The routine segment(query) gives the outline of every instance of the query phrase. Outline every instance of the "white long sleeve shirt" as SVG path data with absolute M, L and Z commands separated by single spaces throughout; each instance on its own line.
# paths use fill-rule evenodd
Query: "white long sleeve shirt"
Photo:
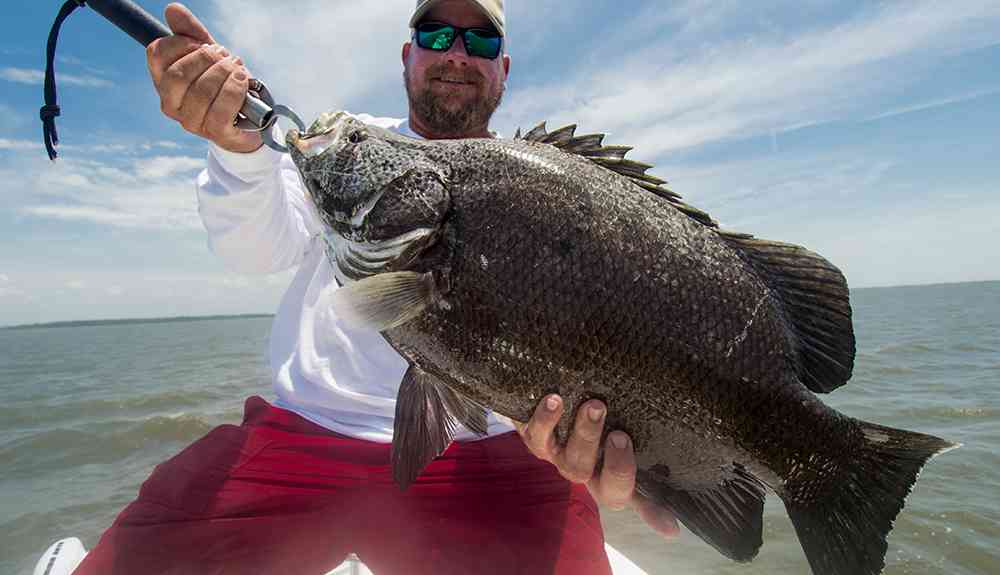
M 316 216 L 290 156 L 264 147 L 250 154 L 233 153 L 211 145 L 206 168 L 197 179 L 199 211 L 208 234 L 209 246 L 229 267 L 241 273 L 268 274 L 298 266 L 297 273 L 283 297 L 273 323 L 269 343 L 269 358 L 276 404 L 337 433 L 370 441 L 391 442 L 398 385 L 409 364 L 377 332 L 354 329 L 343 324 L 327 306 L 318 305 L 321 292 L 335 287 L 333 267 L 325 254 L 321 223 Z M 406 120 L 357 115 L 360 120 L 418 139 Z M 488 419 L 490 436 L 510 431 L 514 428 L 491 413 Z M 478 437 L 462 427 L 454 439 L 467 440 Z

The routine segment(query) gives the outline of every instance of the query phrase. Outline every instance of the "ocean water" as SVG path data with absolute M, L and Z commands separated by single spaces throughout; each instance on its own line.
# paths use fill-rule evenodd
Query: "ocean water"
M 131 501 L 153 467 L 221 423 L 239 423 L 244 397 L 255 394 L 271 398 L 265 356 L 270 320 L 264 317 L 157 323 L 142 323 L 0 330 L 0 563 L 1 574 L 26 575 L 52 540 L 77 535 L 90 549 L 121 508 Z M 964 284 L 855 290 L 852 295 L 858 350 L 854 379 L 824 400 L 849 415 L 886 425 L 930 433 L 964 445 L 933 460 L 924 470 L 890 536 L 886 575 L 954 574 L 971 575 L 1000 573 L 1000 282 Z M 687 532 L 669 542 L 656 537 L 631 511 L 602 511 L 608 541 L 653 575 L 810 573 L 782 503 L 772 494 L 765 508 L 764 548 L 751 564 L 734 564 Z

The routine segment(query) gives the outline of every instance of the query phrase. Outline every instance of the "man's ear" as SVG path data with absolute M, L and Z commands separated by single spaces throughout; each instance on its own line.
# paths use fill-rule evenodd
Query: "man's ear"
M 403 44 L 401 54 L 401 59 L 404 66 L 406 66 L 410 51 L 412 46 L 410 41 Z
M 503 57 L 504 79 L 506 79 L 509 75 L 511 60 L 510 56 L 504 53 Z

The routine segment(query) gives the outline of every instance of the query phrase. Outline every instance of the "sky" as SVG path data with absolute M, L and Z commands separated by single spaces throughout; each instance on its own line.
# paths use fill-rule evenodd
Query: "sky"
M 607 132 L 607 143 L 635 146 L 630 157 L 648 162 L 687 202 L 711 213 L 725 228 L 806 246 L 842 268 L 852 288 L 1000 279 L 1000 4 L 1000 0 L 901 1 L 756 0 L 604 1 L 507 0 L 508 51 L 513 60 L 506 97 L 491 126 L 504 135 L 546 120 L 551 128 L 575 122 L 582 132 Z M 90 9 L 77 10 L 63 25 L 58 54 L 60 159 L 51 164 L 42 149 L 40 121 L 45 40 L 61 1 L 14 0 L 0 23 L 0 298 L 0 325 L 87 319 L 274 312 L 294 270 L 270 276 L 244 276 L 230 271 L 209 251 L 197 211 L 194 180 L 204 163 L 207 145 L 161 114 L 140 46 Z M 341 109 L 399 118 L 406 114 L 400 53 L 413 0 L 298 0 L 193 0 L 188 4 L 218 39 L 308 122 L 323 111 Z M 139 3 L 161 18 L 166 2 L 144 0 Z

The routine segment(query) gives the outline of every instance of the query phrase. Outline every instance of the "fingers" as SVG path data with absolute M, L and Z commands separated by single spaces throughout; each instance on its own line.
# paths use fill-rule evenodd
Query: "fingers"
M 536 408 L 531 420 L 526 424 L 518 424 L 518 431 L 528 448 L 535 456 L 559 466 L 556 460 L 560 451 L 555 438 L 555 429 L 563 412 L 563 404 L 561 399 L 558 395 L 552 394 L 543 399 Z
M 260 134 L 253 132 L 243 132 L 232 125 L 245 99 L 249 74 L 238 59 L 231 57 L 228 51 L 217 45 L 205 26 L 182 4 L 173 3 L 167 6 L 165 14 L 168 25 L 175 35 L 156 40 L 147 46 L 147 62 L 154 85 L 161 100 L 161 110 L 167 116 L 177 121 L 188 131 L 211 140 L 222 147 L 236 152 L 250 152 L 261 146 Z
M 159 86 L 164 71 L 182 57 L 196 50 L 204 44 L 216 44 L 215 40 L 200 21 L 182 4 L 172 3 L 166 7 L 165 18 L 174 35 L 158 39 L 147 46 L 147 62 L 155 85 Z
M 190 37 L 199 44 L 205 43 L 212 44 L 216 43 L 207 29 L 187 7 L 179 3 L 170 3 L 165 10 L 165 19 L 168 26 L 175 35 Z
M 195 83 L 199 81 L 212 66 L 226 58 L 229 54 L 223 47 L 214 45 L 203 45 L 196 50 L 180 58 L 165 70 L 162 80 L 158 87 L 161 99 L 161 107 L 164 114 L 181 122 L 188 128 L 190 118 L 184 118 L 181 114 L 181 107 L 189 91 L 193 89 L 204 98 L 210 88 L 207 86 L 195 87 Z M 214 98 L 214 93 L 210 96 Z
M 585 483 L 591 480 L 600 454 L 600 445 L 606 412 L 606 406 L 600 400 L 590 400 L 581 405 L 577 412 L 573 429 L 570 433 L 565 450 L 561 455 L 561 461 L 556 464 L 565 478 L 577 483 Z
M 249 74 L 239 59 L 232 55 L 223 47 L 215 45 L 200 45 L 194 50 L 188 44 L 163 44 L 155 50 L 151 60 L 151 71 L 155 79 L 159 59 L 166 60 L 178 54 L 183 54 L 162 72 L 156 86 L 161 99 L 161 109 L 165 115 L 179 122 L 187 131 L 206 138 L 231 151 L 248 152 L 259 148 L 261 144 L 260 134 L 253 132 L 243 132 L 232 125 L 246 97 Z
M 255 148 L 259 146 L 259 134 L 245 132 L 234 126 L 233 121 L 246 98 L 249 77 L 245 70 L 239 67 L 239 60 L 236 60 L 237 69 L 227 75 L 214 100 L 206 113 L 202 126 L 202 130 L 209 139 L 216 142 L 222 142 L 241 139 L 252 139 L 256 136 L 257 144 L 250 147 Z
M 603 467 L 599 476 L 594 478 L 588 485 L 592 495 L 600 504 L 618 510 L 625 508 L 631 501 L 635 489 L 636 463 L 632 445 L 627 434 L 620 431 L 614 431 L 609 434 L 605 445 Z
M 218 126 L 208 126 L 206 120 L 212 107 L 217 103 L 217 99 L 230 77 L 238 71 L 237 58 L 230 56 L 219 61 L 210 66 L 189 88 L 184 95 L 182 102 L 178 110 L 178 116 L 185 128 L 191 132 L 209 136 L 209 132 L 217 135 L 221 133 L 222 128 Z M 224 123 L 231 125 L 236 115 L 237 109 L 224 111 L 228 117 Z M 219 117 L 218 112 L 212 117 Z
M 667 509 L 654 503 L 638 493 L 634 493 L 631 499 L 630 504 L 636 511 L 645 523 L 652 528 L 664 538 L 671 539 L 679 535 L 680 531 L 679 525 L 675 516 Z
M 166 70 L 181 58 L 200 48 L 204 44 L 187 37 L 181 36 L 170 36 L 155 40 L 148 45 L 146 50 L 147 62 L 154 85 L 158 87 L 163 81 L 163 77 Z
M 564 410 L 564 405 L 558 395 L 553 394 L 541 400 L 528 424 L 515 422 L 515 426 L 529 450 L 538 457 L 554 464 L 564 478 L 579 483 L 586 483 L 589 491 L 599 504 L 615 509 L 631 506 L 649 526 L 665 538 L 673 538 L 679 534 L 679 525 L 675 516 L 667 509 L 651 502 L 635 490 L 636 472 L 637 466 L 632 443 L 627 434 L 617 430 L 609 433 L 604 445 L 603 466 L 599 475 L 594 474 L 600 451 L 600 445 L 606 414 L 606 406 L 599 400 L 592 400 L 583 404 L 577 412 L 573 428 L 565 448 L 561 451 L 555 439 L 555 429 Z

